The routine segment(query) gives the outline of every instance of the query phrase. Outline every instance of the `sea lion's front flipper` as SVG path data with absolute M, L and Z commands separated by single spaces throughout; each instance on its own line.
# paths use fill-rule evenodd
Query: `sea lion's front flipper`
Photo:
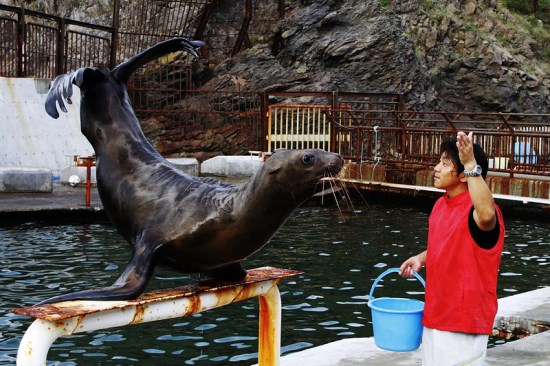
M 199 47 L 204 46 L 204 43 L 200 41 L 191 41 L 184 38 L 174 38 L 156 44 L 144 51 L 134 56 L 117 66 L 113 71 L 113 76 L 125 84 L 128 80 L 132 73 L 140 67 L 152 61 L 170 53 L 180 51 L 185 51 L 193 56 L 198 58 L 200 55 L 196 49 Z
M 104 288 L 85 290 L 53 297 L 37 304 L 40 305 L 65 301 L 86 300 L 95 300 L 99 301 L 114 300 L 127 300 L 134 299 L 142 293 L 146 286 L 153 272 L 156 262 L 153 257 L 155 252 L 160 246 L 155 246 L 150 243 L 136 243 L 132 256 L 124 271 L 114 284 Z

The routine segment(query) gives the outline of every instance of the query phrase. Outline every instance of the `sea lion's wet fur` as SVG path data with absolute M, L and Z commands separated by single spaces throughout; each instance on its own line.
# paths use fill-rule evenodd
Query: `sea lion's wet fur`
M 216 278 L 235 279 L 244 277 L 246 272 L 239 263 L 264 246 L 299 205 L 314 194 L 319 180 L 324 177 L 335 175 L 341 170 L 343 162 L 339 155 L 319 150 L 288 150 L 274 153 L 242 188 L 212 179 L 197 178 L 181 172 L 163 158 L 146 139 L 128 100 L 126 82 L 133 71 L 148 61 L 168 53 L 183 49 L 197 56 L 195 48 L 198 44 L 182 39 L 174 39 L 158 44 L 120 65 L 112 71 L 84 68 L 73 73 L 59 76 L 54 82 L 46 100 L 46 110 L 54 118 L 58 117 L 56 101 L 64 112 L 64 99 L 70 101 L 73 83 L 81 89 L 81 127 L 83 133 L 93 146 L 96 154 L 96 171 L 98 191 L 106 213 L 115 227 L 133 248 L 131 259 L 122 274 L 112 286 L 77 292 L 48 299 L 44 303 L 83 299 L 108 300 L 136 298 L 143 291 L 157 263 L 185 273 L 202 272 Z

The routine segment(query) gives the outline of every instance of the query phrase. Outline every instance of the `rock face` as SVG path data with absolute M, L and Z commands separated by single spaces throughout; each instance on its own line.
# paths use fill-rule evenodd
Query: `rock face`
M 545 29 L 532 26 L 522 18 L 511 15 L 507 10 L 497 6 L 495 0 L 479 1 L 456 1 L 452 0 L 433 2 L 431 11 L 423 12 L 417 1 L 403 1 L 395 4 L 395 9 L 400 15 L 402 25 L 414 41 L 417 54 L 422 55 L 423 64 L 427 70 L 442 106 L 448 110 L 492 111 L 503 112 L 548 113 L 550 101 L 548 88 L 550 81 L 547 75 L 550 67 L 547 51 L 548 43 L 548 33 L 538 41 L 531 34 L 543 34 Z
M 296 70 L 302 70 L 314 80 L 312 87 L 316 87 L 319 79 L 330 85 L 330 90 L 402 93 L 414 104 L 430 91 L 430 86 L 422 65 L 415 53 L 414 46 L 410 39 L 402 36 L 399 20 L 396 16 L 381 13 L 376 2 L 359 2 L 356 6 L 351 1 L 336 8 L 314 2 L 309 8 L 298 9 L 285 19 L 285 26 L 289 28 L 282 33 L 288 46 L 279 56 L 283 64 Z M 297 26 L 299 20 L 310 16 L 311 21 Z
M 548 113 L 550 101 L 548 72 L 550 68 L 549 59 L 545 55 L 547 44 L 532 37 L 530 33 L 545 32 L 543 28 L 528 31 L 529 27 L 521 18 L 515 17 L 492 1 L 466 1 L 456 0 L 436 1 L 398 0 L 390 1 L 387 8 L 381 8 L 378 0 L 355 1 L 351 0 L 338 1 L 324 0 L 318 1 L 303 1 L 288 10 L 278 27 L 283 39 L 283 46 L 274 56 L 266 44 L 242 52 L 235 58 L 224 62 L 214 70 L 215 78 L 207 85 L 224 90 L 228 86 L 227 81 L 239 77 L 247 81 L 241 86 L 248 90 L 272 88 L 283 90 L 347 91 L 403 93 L 407 107 L 417 109 L 438 109 L 454 111 L 489 111 L 535 113 Z
M 241 86 L 248 90 L 285 90 L 381 92 L 405 94 L 409 106 L 418 108 L 423 105 L 435 107 L 435 93 L 421 59 L 417 57 L 414 44 L 410 38 L 404 36 L 399 16 L 381 11 L 378 1 L 316 1 L 309 4 L 289 9 L 279 26 L 284 45 L 277 54 L 272 54 L 270 45 L 260 45 L 242 52 L 236 57 L 217 66 L 214 71 L 215 78 L 206 85 L 219 89 L 225 87 L 225 80 L 238 77 L 247 81 Z

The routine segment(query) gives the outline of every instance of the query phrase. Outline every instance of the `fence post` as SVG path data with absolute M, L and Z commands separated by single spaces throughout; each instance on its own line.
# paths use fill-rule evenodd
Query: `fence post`
M 24 45 L 26 41 L 26 32 L 25 15 L 25 11 L 22 5 L 18 12 L 18 21 L 17 38 L 18 36 L 17 43 L 17 77 L 25 77 L 24 56 Z
M 207 2 L 209 3 L 204 4 L 201 12 L 194 36 L 194 39 L 201 40 L 202 40 L 204 31 L 208 22 L 210 15 L 212 6 L 212 2 Z
M 116 67 L 117 63 L 117 59 L 116 59 L 118 43 L 119 35 L 119 29 L 120 21 L 119 17 L 120 11 L 120 0 L 115 0 L 113 6 L 113 11 L 112 28 L 110 50 L 110 59 L 109 66 L 112 70 Z
M 277 286 L 273 286 L 265 295 L 259 297 L 259 311 L 258 366 L 278 366 L 280 362 L 281 330 L 281 303 L 280 292 Z
M 334 121 L 334 117 L 330 119 L 330 134 L 329 147 L 329 151 L 334 152 L 338 152 L 337 146 L 336 135 L 336 127 Z M 331 95 L 331 104 L 332 108 L 331 115 L 338 112 L 336 112 L 339 107 L 338 102 L 339 104 L 339 95 L 337 91 L 333 91 Z M 341 120 L 338 121 L 341 123 Z
M 56 71 L 57 75 L 63 74 L 67 71 L 66 66 L 64 61 L 65 57 L 65 49 L 64 45 L 65 45 L 64 39 L 65 39 L 66 24 L 64 18 L 58 19 L 57 43 L 56 41 Z
M 269 147 L 268 148 L 267 134 L 269 133 L 268 112 L 268 97 L 267 92 L 263 91 L 259 93 L 260 105 L 260 126 L 261 130 L 260 135 L 261 136 L 260 147 L 261 151 L 267 152 Z
M 509 123 L 510 115 L 499 112 L 498 115 L 503 123 L 503 127 L 507 128 L 511 136 L 509 150 L 510 150 L 509 159 L 509 167 L 505 167 L 505 169 L 509 169 L 509 174 L 510 178 L 514 178 L 514 149 L 515 131 L 513 127 Z
M 401 118 L 401 114 L 406 112 L 398 111 L 395 113 L 397 126 L 401 127 L 401 156 L 403 160 L 407 160 L 407 151 L 406 147 L 407 141 L 407 131 L 406 127 Z

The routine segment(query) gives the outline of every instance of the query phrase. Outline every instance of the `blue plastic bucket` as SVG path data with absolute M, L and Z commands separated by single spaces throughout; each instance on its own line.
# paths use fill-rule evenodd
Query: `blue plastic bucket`
M 423 327 L 421 323 L 424 305 L 424 302 L 415 299 L 397 298 L 391 298 L 385 297 L 374 299 L 373 294 L 375 288 L 380 280 L 389 273 L 399 273 L 399 268 L 390 268 L 384 272 L 376 279 L 371 288 L 369 298 L 368 305 L 371 309 L 374 337 L 376 345 L 380 348 L 391 351 L 402 352 L 412 351 L 418 348 L 421 342 Z M 419 281 L 425 288 L 425 282 L 419 274 L 414 271 L 414 275 Z

